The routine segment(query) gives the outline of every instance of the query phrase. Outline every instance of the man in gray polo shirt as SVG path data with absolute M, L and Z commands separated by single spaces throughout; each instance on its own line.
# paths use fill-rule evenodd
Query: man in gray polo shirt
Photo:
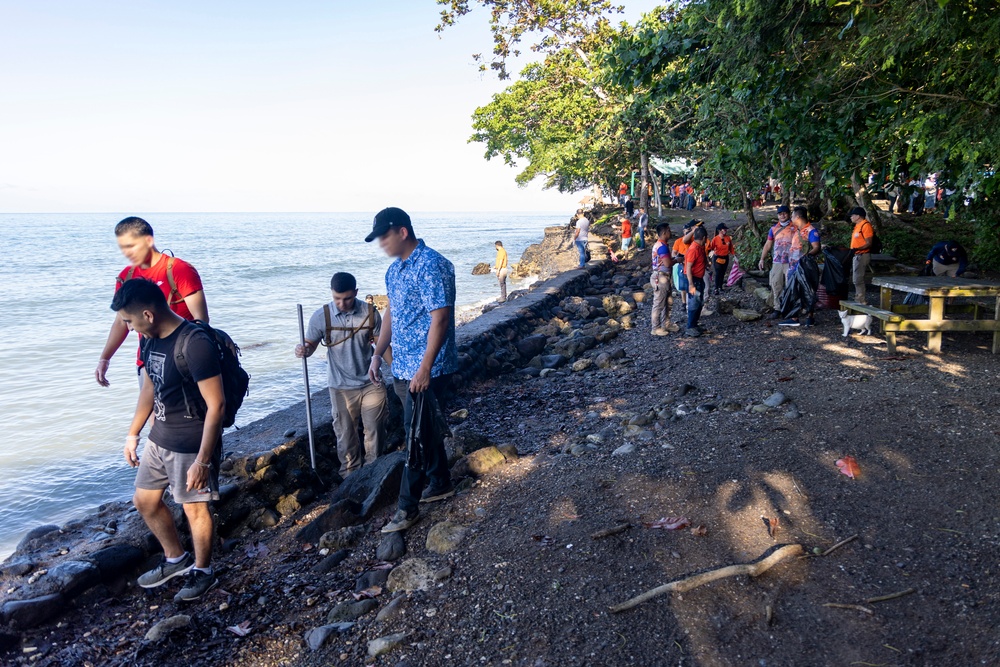
M 357 298 L 356 278 L 348 273 L 335 273 L 331 279 L 332 301 L 316 311 L 311 317 L 305 336 L 305 345 L 296 345 L 295 357 L 311 356 L 320 345 L 327 347 L 328 385 L 331 399 L 334 431 L 336 437 L 341 476 L 345 478 L 364 464 L 370 464 L 382 453 L 385 436 L 385 423 L 388 411 L 384 384 L 371 382 L 368 374 L 373 352 L 372 342 L 378 337 L 381 330 L 381 317 L 375 307 Z M 363 422 L 365 438 L 364 451 L 360 449 L 357 427 L 359 415 Z

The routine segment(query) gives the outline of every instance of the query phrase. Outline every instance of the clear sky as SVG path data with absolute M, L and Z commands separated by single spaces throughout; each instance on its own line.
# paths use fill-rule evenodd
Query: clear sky
M 485 12 L 481 8 L 439 37 L 433 30 L 440 10 L 433 0 L 311 1 L 149 0 L 0 0 L 0 212 L 167 211 L 357 211 L 395 205 L 416 211 L 565 211 L 575 207 L 581 195 L 561 195 L 534 184 L 522 189 L 513 184 L 515 170 L 483 158 L 483 145 L 468 143 L 471 112 L 504 87 L 490 74 L 479 74 L 470 54 L 491 50 Z M 658 3 L 645 0 L 628 1 L 631 19 Z

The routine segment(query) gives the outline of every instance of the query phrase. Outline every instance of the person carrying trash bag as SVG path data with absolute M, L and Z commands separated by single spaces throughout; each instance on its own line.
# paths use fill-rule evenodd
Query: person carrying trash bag
M 789 256 L 790 269 L 786 281 L 786 285 L 780 299 L 782 319 L 778 325 L 796 327 L 801 326 L 799 315 L 805 314 L 804 326 L 814 326 L 813 313 L 815 309 L 820 278 L 820 271 L 815 257 L 821 252 L 819 232 L 808 222 L 806 207 L 798 206 L 792 210 L 792 223 L 796 230 L 791 245 Z

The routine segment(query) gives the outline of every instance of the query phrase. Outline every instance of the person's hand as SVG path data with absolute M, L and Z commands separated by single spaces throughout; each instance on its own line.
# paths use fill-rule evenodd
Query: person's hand
M 98 384 L 105 387 L 110 386 L 110 382 L 106 379 L 106 374 L 108 370 L 110 362 L 108 359 L 101 358 L 95 370 L 95 378 Z
M 295 346 L 294 353 L 297 358 L 302 358 L 306 356 L 306 348 L 303 344 L 299 344 Z
M 139 441 L 139 436 L 133 436 L 131 435 L 126 437 L 126 444 L 124 450 L 124 457 L 128 465 L 134 468 L 139 465 L 139 459 L 136 453 Z
M 696 287 L 692 285 L 693 286 L 689 286 L 688 291 L 689 295 L 694 296 L 698 294 Z
M 419 393 L 428 389 L 430 384 L 430 371 L 421 367 L 410 381 L 409 386 L 409 391 L 414 394 Z
M 208 475 L 211 466 L 203 464 L 196 460 L 189 468 L 187 472 L 187 482 L 186 489 L 189 493 L 193 490 L 208 489 Z
M 373 384 L 378 384 L 382 383 L 382 376 L 381 372 L 382 358 L 380 355 L 373 355 L 370 364 L 368 371 L 368 377 Z
M 763 258 L 762 257 L 759 261 L 758 265 L 758 269 L 762 271 L 765 269 L 765 263 Z

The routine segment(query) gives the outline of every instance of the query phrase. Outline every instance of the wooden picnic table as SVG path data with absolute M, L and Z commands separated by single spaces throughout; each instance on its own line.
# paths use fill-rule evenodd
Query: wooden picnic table
M 929 299 L 928 317 L 924 319 L 905 319 L 895 322 L 886 322 L 884 326 L 887 332 L 890 328 L 896 331 L 928 331 L 928 351 L 941 352 L 942 331 L 993 331 L 993 354 L 1000 353 L 1000 283 L 939 276 L 886 276 L 873 278 L 872 283 L 880 288 L 880 307 L 887 311 L 914 311 L 903 307 L 893 307 L 891 302 L 892 292 L 897 291 L 925 296 Z M 951 297 L 992 297 L 996 299 L 995 319 L 989 320 L 975 318 L 971 320 L 945 320 L 946 300 Z M 978 314 L 978 309 L 974 309 L 974 313 Z

